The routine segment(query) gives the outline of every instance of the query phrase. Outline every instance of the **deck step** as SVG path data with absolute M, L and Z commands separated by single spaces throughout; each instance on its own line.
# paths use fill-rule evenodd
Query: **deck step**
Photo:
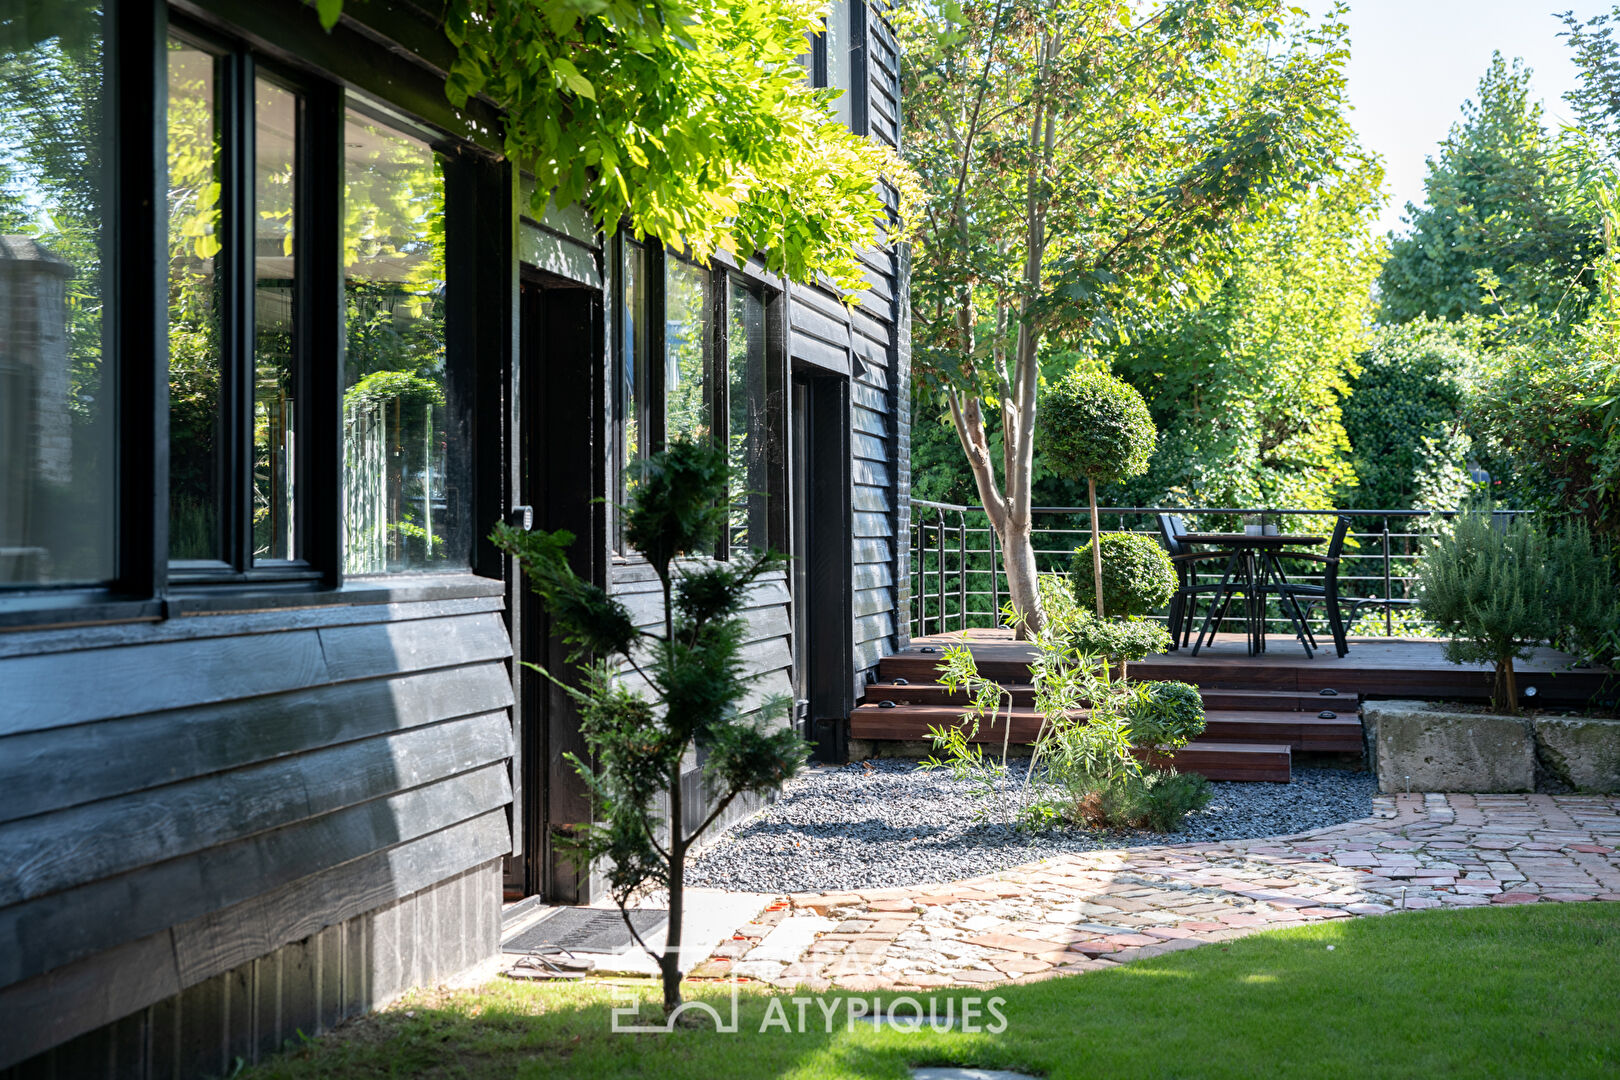
M 1359 697 L 1353 693 L 1326 697 L 1313 693 L 1281 691 L 1211 689 L 1199 687 L 1206 710 L 1241 710 L 1315 713 L 1326 709 L 1344 716 L 1355 716 L 1359 707 Z M 954 694 L 938 683 L 909 681 L 905 683 L 876 682 L 866 686 L 863 700 L 869 704 L 889 700 L 897 704 L 946 705 L 966 702 L 968 696 L 960 691 Z M 1033 705 L 1034 689 L 1030 683 L 1009 682 L 1003 686 L 1011 695 L 1014 706 Z
M 1243 710 L 1207 710 L 1205 731 L 1199 738 L 1199 744 L 1281 744 L 1298 751 L 1357 753 L 1363 751 L 1362 725 L 1355 713 L 1326 718 L 1304 712 L 1274 712 Z M 851 715 L 849 737 L 874 740 L 927 740 L 930 727 L 953 726 L 961 720 L 961 709 L 943 705 L 897 705 L 888 709 L 876 704 L 862 704 Z M 1019 746 L 1035 742 L 1042 725 L 1042 716 L 1029 707 L 1015 707 L 992 722 L 983 720 L 971 741 L 994 745 L 1006 740 Z

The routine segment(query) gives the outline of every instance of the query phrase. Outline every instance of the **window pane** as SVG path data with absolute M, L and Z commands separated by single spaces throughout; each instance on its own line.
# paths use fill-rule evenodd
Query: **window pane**
M 825 32 L 827 87 L 842 91 L 833 104 L 835 117 L 846 126 L 851 126 L 853 118 L 852 72 L 851 51 L 854 37 L 851 30 L 852 6 L 850 0 L 832 0 L 829 6 Z
M 221 528 L 221 342 L 216 263 L 221 250 L 219 152 L 216 112 L 214 58 L 206 52 L 172 39 L 168 49 L 168 256 L 170 431 L 170 557 L 176 559 L 221 559 L 224 555 Z
M 259 78 L 255 88 L 255 293 L 253 478 L 253 539 L 255 560 L 285 560 L 300 557 L 295 538 L 294 501 L 296 434 L 293 381 L 295 312 L 294 211 L 295 207 L 297 99 L 294 94 Z
M 101 223 L 105 214 L 102 172 L 104 120 L 103 18 L 96 5 L 27 5 L 0 20 L 0 584 L 94 583 L 114 576 L 114 378 L 102 355 Z
M 444 191 L 440 159 L 426 143 L 351 110 L 346 117 L 345 281 L 347 308 L 344 411 L 345 571 L 352 574 L 467 567 L 470 553 L 466 500 L 466 434 L 453 418 L 454 388 L 447 377 L 445 332 Z
M 765 361 L 765 307 L 762 295 L 735 278 L 730 278 L 726 338 L 728 385 L 729 452 L 733 489 L 730 514 L 730 546 L 734 549 L 766 549 L 769 545 L 766 497 L 769 484 L 767 468 L 767 423 Z
M 627 471 L 633 463 L 645 454 L 644 425 L 647 414 L 646 313 L 645 251 L 643 246 L 625 238 L 622 242 L 620 294 L 621 336 L 619 347 L 621 374 L 618 387 L 620 434 L 618 465 L 618 485 L 615 495 L 615 505 L 626 506 L 634 480 Z
M 707 438 L 710 428 L 707 389 L 705 385 L 706 361 L 709 348 L 709 273 L 703 269 L 671 257 L 666 260 L 665 287 L 666 322 L 665 357 L 665 438 L 668 443 L 684 437 L 689 440 Z

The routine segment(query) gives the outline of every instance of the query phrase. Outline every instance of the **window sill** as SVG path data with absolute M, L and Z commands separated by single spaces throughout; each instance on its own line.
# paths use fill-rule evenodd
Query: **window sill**
M 504 582 L 465 573 L 384 576 L 355 579 L 333 589 L 312 581 L 244 588 L 236 585 L 175 587 L 165 599 L 117 597 L 102 590 L 80 590 L 0 597 L 0 633 L 141 622 L 158 622 L 166 619 L 226 613 L 244 614 L 301 608 L 419 602 L 505 596 Z

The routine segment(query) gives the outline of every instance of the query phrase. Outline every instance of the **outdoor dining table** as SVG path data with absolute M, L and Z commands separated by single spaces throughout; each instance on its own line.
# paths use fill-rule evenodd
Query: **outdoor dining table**
M 1230 552 L 1223 575 L 1192 651 L 1194 657 L 1219 624 L 1217 614 L 1223 616 L 1235 593 L 1243 592 L 1245 605 L 1244 618 L 1250 655 L 1262 653 L 1266 650 L 1266 592 L 1273 581 L 1278 587 L 1286 584 L 1279 558 L 1287 548 L 1317 546 L 1327 541 L 1328 537 L 1298 534 L 1187 533 L 1177 536 L 1183 543 L 1219 549 Z M 1294 628 L 1308 658 L 1313 655 L 1304 615 L 1295 599 L 1279 591 L 1280 604 Z

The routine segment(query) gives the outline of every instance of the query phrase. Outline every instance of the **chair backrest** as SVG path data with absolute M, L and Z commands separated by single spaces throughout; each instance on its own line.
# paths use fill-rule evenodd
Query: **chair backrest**
M 1169 554 L 1173 557 L 1186 553 L 1186 547 L 1179 538 L 1184 531 L 1181 518 L 1177 515 L 1166 513 L 1159 513 L 1157 517 L 1161 536 Z
M 1326 555 L 1332 561 L 1328 563 L 1324 572 L 1324 584 L 1331 584 L 1336 582 L 1345 541 L 1352 525 L 1351 517 L 1341 515 L 1337 519 L 1334 531 L 1331 538 Z

